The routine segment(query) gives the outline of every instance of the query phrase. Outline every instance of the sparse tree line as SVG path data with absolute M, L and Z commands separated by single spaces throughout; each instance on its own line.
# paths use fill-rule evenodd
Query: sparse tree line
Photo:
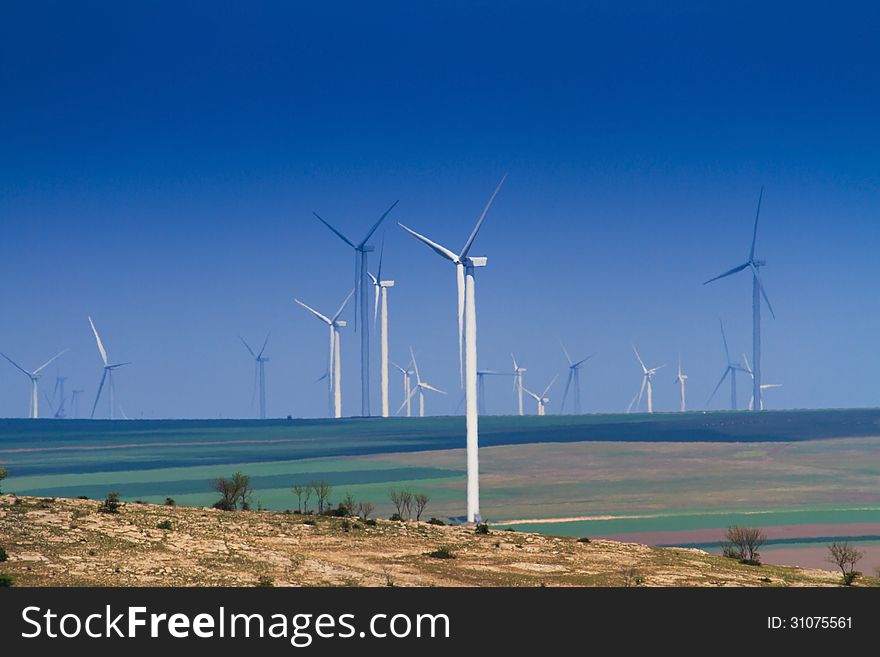
M 390 519 L 399 521 L 416 519 L 415 520 L 419 521 L 424 510 L 430 500 L 429 495 L 418 493 L 414 493 L 407 488 L 390 488 L 387 495 L 397 511 Z

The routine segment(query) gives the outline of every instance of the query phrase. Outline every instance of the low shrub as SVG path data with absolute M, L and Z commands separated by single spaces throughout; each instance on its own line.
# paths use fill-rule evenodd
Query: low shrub
M 0 588 L 8 587 L 12 587 L 14 583 L 13 577 L 4 574 L 0 574 Z
M 162 521 L 157 524 L 157 528 L 163 530 L 172 530 L 173 528 L 171 521 L 166 519 Z
M 176 506 L 176 502 L 173 498 L 169 497 L 166 497 L 164 504 L 166 506 L 172 507 Z
M 256 584 L 256 587 L 274 587 L 274 583 L 271 577 L 265 576 L 260 576 Z
M 341 529 L 345 532 L 349 532 L 350 531 L 352 527 L 352 523 L 346 518 L 341 521 L 340 525 Z
M 8 560 L 8 554 L 5 549 L 1 545 L 0 548 L 0 562 L 4 562 Z
M 85 495 L 82 495 L 78 496 L 78 499 L 83 500 L 88 500 L 90 499 L 89 496 Z
M 302 524 L 305 525 L 309 525 L 313 526 L 316 525 L 316 521 L 314 519 L 310 518 L 306 518 L 303 522 Z
M 490 533 L 489 528 L 487 523 L 478 523 L 475 528 L 475 534 L 487 535 Z
M 116 492 L 110 492 L 98 508 L 98 511 L 104 513 L 110 513 L 114 514 L 119 513 L 119 508 L 121 507 L 121 503 L 119 499 L 119 494 Z
M 587 544 L 591 543 L 591 540 L 587 537 L 581 537 L 577 539 L 578 544 L 579 543 L 583 543 Z
M 389 517 L 390 522 L 391 521 L 395 521 L 399 522 L 403 521 L 403 519 L 400 514 L 396 513 L 395 513 Z
M 427 524 L 442 526 L 445 526 L 445 522 L 435 517 L 431 517 L 427 522 Z
M 427 552 L 427 556 L 438 559 L 452 559 L 456 557 L 451 547 L 443 546 L 433 551 L 428 553 Z
M 370 519 L 365 520 L 365 525 L 368 526 L 373 527 L 377 526 L 378 523 L 377 523 L 376 519 L 374 519 L 370 518 Z

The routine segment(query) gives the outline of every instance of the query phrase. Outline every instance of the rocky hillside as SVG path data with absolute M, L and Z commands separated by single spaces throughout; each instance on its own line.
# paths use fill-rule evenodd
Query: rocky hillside
M 14 585 L 35 586 L 105 585 L 116 586 L 245 586 L 262 584 L 280 586 L 595 586 L 744 586 L 837 585 L 840 577 L 833 572 L 774 566 L 747 566 L 697 550 L 661 548 L 599 540 L 588 541 L 501 530 L 480 534 L 472 527 L 435 526 L 422 522 L 399 522 L 305 516 L 265 511 L 225 512 L 209 509 L 125 503 L 116 514 L 98 512 L 99 503 L 91 500 L 46 499 L 0 495 L 0 544 L 9 555 L 0 565 L 0 573 L 13 577 Z

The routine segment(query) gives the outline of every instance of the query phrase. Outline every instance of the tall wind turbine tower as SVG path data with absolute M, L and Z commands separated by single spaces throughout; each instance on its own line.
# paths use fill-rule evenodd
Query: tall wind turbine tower
M 578 415 L 581 414 L 581 397 L 579 377 L 580 368 L 589 360 L 594 356 L 592 354 L 581 360 L 576 362 L 572 360 L 564 345 L 560 343 L 562 349 L 568 363 L 568 376 L 560 409 L 563 413 L 569 390 L 573 384 L 573 393 L 574 399 L 573 403 L 574 409 L 574 413 Z
M 55 387 L 53 391 L 53 396 L 57 403 L 57 408 L 54 414 L 55 418 L 66 418 L 66 398 L 65 385 L 68 377 L 59 375 L 56 378 Z
M 96 341 L 103 364 L 103 371 L 96 396 L 90 416 L 90 418 L 93 418 L 104 387 L 105 381 L 108 385 L 109 419 L 114 419 L 114 405 L 115 387 L 113 381 L 113 374 L 115 370 L 126 365 L 131 364 L 130 362 L 114 363 L 110 363 L 108 355 L 93 321 L 89 315 L 88 320 Z
M 680 385 L 680 412 L 686 412 L 686 381 L 689 376 L 682 371 L 681 360 L 680 355 L 679 357 L 677 375 L 673 383 Z
M 751 271 L 753 277 L 752 286 L 753 334 L 753 358 L 754 364 L 753 387 L 753 395 L 757 402 L 757 408 L 761 409 L 761 323 L 760 319 L 761 301 L 762 295 L 771 315 L 775 320 L 775 314 L 760 278 L 759 269 L 767 264 L 765 260 L 757 259 L 755 255 L 758 223 L 763 192 L 763 186 L 760 191 L 753 232 L 753 237 L 748 260 L 743 264 L 736 267 L 705 282 L 704 285 L 747 269 Z
M 485 390 L 485 376 L 511 376 L 511 374 L 492 370 L 478 370 L 477 374 L 478 378 L 478 409 L 480 415 L 486 415 Z
M 466 398 L 466 410 L 467 492 L 467 522 L 476 522 L 481 520 L 479 508 L 478 420 L 477 381 L 477 335 L 475 289 L 475 268 L 487 266 L 487 257 L 469 256 L 471 248 L 492 204 L 506 177 L 501 180 L 484 208 L 461 252 L 457 254 L 401 224 L 402 228 L 456 266 L 458 299 L 459 341 L 461 355 L 462 323 L 465 345 L 464 379 Z
M 374 287 L 375 294 L 374 313 L 374 323 L 380 317 L 380 375 L 381 395 L 382 417 L 389 417 L 389 411 L 388 326 L 388 315 L 387 290 L 395 285 L 394 280 L 382 280 L 382 264 L 384 252 L 384 240 L 380 254 L 379 265 L 376 277 L 369 273 L 369 275 Z
M 634 344 L 633 349 L 643 372 L 642 381 L 639 393 L 631 401 L 626 413 L 629 413 L 634 405 L 637 409 L 640 405 L 644 393 L 647 389 L 647 413 L 653 413 L 653 379 L 657 370 L 661 369 L 664 365 L 652 368 L 647 368 L 641 358 Z
M 41 376 L 42 370 L 66 352 L 66 348 L 64 351 L 58 353 L 45 363 L 33 371 L 28 371 L 22 367 L 5 354 L 0 353 L 6 360 L 31 379 L 31 394 L 29 410 L 29 418 L 34 419 L 39 419 L 39 401 L 38 382 Z
M 267 334 L 262 347 L 258 353 L 255 353 L 248 343 L 244 339 L 240 334 L 239 337 L 242 343 L 255 361 L 255 377 L 257 380 L 259 388 L 259 397 L 260 419 L 266 419 L 267 415 L 266 410 L 266 387 L 265 364 L 269 359 L 263 355 L 269 338 L 269 334 Z M 252 398 L 251 404 L 254 402 Z
M 85 390 L 80 389 L 74 389 L 71 393 L 71 405 L 72 413 L 71 417 L 75 419 L 79 417 L 78 409 L 79 409 L 78 401 L 79 397 Z
M 335 234 L 347 244 L 355 250 L 355 331 L 361 330 L 361 415 L 367 417 L 371 415 L 370 410 L 369 323 L 367 319 L 368 258 L 367 254 L 375 249 L 367 243 L 381 223 L 396 205 L 399 201 L 395 201 L 381 216 L 371 228 L 362 241 L 356 244 L 350 240 L 316 213 L 314 215 Z
M 329 414 L 336 418 L 342 417 L 341 380 L 341 336 L 338 329 L 346 326 L 346 321 L 338 319 L 355 291 L 354 288 L 347 296 L 333 317 L 327 317 L 298 299 L 294 299 L 295 302 L 326 324 L 329 328 L 329 350 L 327 375 L 329 391 Z
M 519 416 L 523 416 L 523 375 L 528 369 L 519 365 L 514 355 L 511 352 L 511 356 L 513 364 L 514 390 L 517 396 L 517 408 Z

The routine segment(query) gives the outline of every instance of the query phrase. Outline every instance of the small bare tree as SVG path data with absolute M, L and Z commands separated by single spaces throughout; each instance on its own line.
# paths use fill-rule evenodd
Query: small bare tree
M 407 493 L 404 489 L 390 488 L 388 492 L 389 499 L 395 507 L 396 511 L 396 517 L 403 521 L 406 507 L 406 497 Z
M 303 497 L 305 496 L 307 503 L 310 492 L 310 488 L 308 485 L 298 484 L 294 484 L 291 489 L 291 490 L 296 496 L 298 500 L 298 512 L 303 514 Z
M 323 513 L 325 509 L 325 505 L 332 491 L 332 485 L 324 480 L 314 480 L 310 485 L 316 496 L 318 503 L 318 513 Z
M 358 515 L 366 521 L 371 513 L 372 514 L 375 509 L 375 505 L 369 502 L 360 502 L 358 505 Z
M 430 499 L 430 497 L 426 494 L 421 493 L 413 494 L 413 503 L 415 508 L 416 516 L 416 520 L 419 521 L 422 514 Z
M 756 565 L 760 564 L 759 549 L 767 540 L 766 534 L 760 528 L 729 526 L 725 536 L 727 540 L 722 546 L 725 556 L 738 557 L 741 562 Z
M 412 519 L 413 500 L 413 496 L 412 492 L 408 489 L 404 489 L 401 491 L 402 499 L 402 505 L 405 516 L 407 520 Z
M 342 503 L 346 510 L 348 515 L 357 515 L 357 505 L 355 500 L 351 493 L 346 493 L 345 497 L 343 498 Z
M 860 559 L 864 556 L 863 552 L 850 545 L 846 542 L 841 543 L 835 542 L 828 546 L 829 554 L 828 560 L 838 566 L 842 572 L 844 585 L 850 586 L 859 574 L 855 570 L 855 566 Z

